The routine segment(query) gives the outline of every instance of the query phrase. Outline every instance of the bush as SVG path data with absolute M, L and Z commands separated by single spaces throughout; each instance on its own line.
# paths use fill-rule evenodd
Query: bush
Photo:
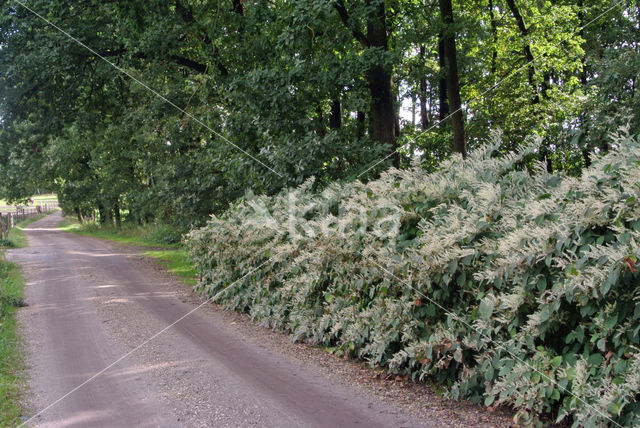
M 156 224 L 151 226 L 150 225 L 149 238 L 150 240 L 158 244 L 175 244 L 180 243 L 182 238 L 182 234 L 181 230 L 176 227 L 170 225 L 164 224 Z
M 489 406 L 504 405 L 515 407 L 523 421 L 541 415 L 570 420 L 576 426 L 607 425 L 610 419 L 627 426 L 640 424 L 640 409 L 636 400 L 640 384 L 640 293 L 637 261 L 640 239 L 640 143 L 631 137 L 618 137 L 619 150 L 600 158 L 579 179 L 546 173 L 541 164 L 534 172 L 521 169 L 534 146 L 499 157 L 490 146 L 472 153 L 465 161 L 457 157 L 443 163 L 438 172 L 429 174 L 419 168 L 402 171 L 392 169 L 368 184 L 358 182 L 332 186 L 319 194 L 311 192 L 312 182 L 274 197 L 249 197 L 189 236 L 186 242 L 202 278 L 198 289 L 231 308 L 248 312 L 266 325 L 291 332 L 295 339 L 323 345 L 417 379 L 429 378 L 447 386 L 451 397 L 471 399 Z
M 15 287 L 15 284 L 10 284 L 9 281 L 13 281 L 10 274 L 13 266 L 3 260 L 0 254 L 0 325 L 3 321 L 2 318 L 9 313 L 12 308 L 22 307 L 26 305 L 21 295 L 20 289 Z
M 11 248 L 15 247 L 15 244 L 11 240 L 3 238 L 0 238 L 0 247 Z

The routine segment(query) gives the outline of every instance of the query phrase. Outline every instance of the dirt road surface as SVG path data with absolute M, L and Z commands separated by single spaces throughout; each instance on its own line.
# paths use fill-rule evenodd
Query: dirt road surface
M 288 342 L 288 338 L 250 323 L 244 316 L 226 311 L 208 303 L 168 329 L 171 324 L 202 304 L 202 300 L 169 276 L 153 262 L 137 254 L 138 250 L 101 240 L 66 233 L 56 229 L 62 215 L 55 213 L 25 228 L 30 247 L 9 251 L 8 257 L 22 266 L 26 282 L 26 306 L 18 314 L 27 351 L 30 381 L 29 412 L 25 416 L 26 425 L 41 427 L 248 427 L 365 427 L 506 426 L 509 417 L 500 418 L 475 407 L 459 412 L 435 399 L 429 418 L 409 411 L 396 401 L 386 399 L 388 381 L 376 381 L 366 389 L 354 381 L 345 381 L 345 373 L 365 371 L 357 367 L 344 369 L 346 363 L 319 350 Z M 425 394 L 402 389 L 396 395 L 414 406 Z M 298 352 L 309 354 L 304 358 L 298 358 Z M 422 409 L 431 405 L 419 404 Z

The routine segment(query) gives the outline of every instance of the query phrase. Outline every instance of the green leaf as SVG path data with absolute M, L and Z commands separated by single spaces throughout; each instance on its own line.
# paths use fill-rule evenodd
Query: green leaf
M 486 370 L 484 373 L 484 377 L 486 381 L 492 381 L 494 376 L 494 370 L 493 366 L 490 365 Z
M 484 405 L 488 407 L 492 405 L 493 404 L 495 400 L 495 396 L 493 395 L 488 395 L 485 397 L 484 404 Z
M 618 316 L 616 313 L 615 315 L 607 319 L 606 319 L 604 324 L 606 329 L 608 330 L 612 330 L 617 324 L 618 320 Z
M 547 321 L 550 317 L 550 309 L 546 306 L 542 308 L 542 309 L 540 312 L 540 319 L 543 323 Z
M 588 363 L 595 366 L 600 366 L 604 360 L 601 354 L 599 353 L 592 353 L 587 360 Z
M 483 299 L 480 304 L 478 310 L 478 317 L 483 320 L 488 320 L 491 316 L 493 312 L 494 308 L 493 304 L 491 301 L 490 303 L 488 299 Z

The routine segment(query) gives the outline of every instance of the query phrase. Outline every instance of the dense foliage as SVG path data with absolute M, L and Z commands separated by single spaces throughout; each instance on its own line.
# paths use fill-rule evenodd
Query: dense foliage
M 190 233 L 188 243 L 202 275 L 200 290 L 295 336 L 417 378 L 428 377 L 448 385 L 452 396 L 517 407 L 523 417 L 544 413 L 588 426 L 606 423 L 605 415 L 623 424 L 638 424 L 636 400 L 639 379 L 637 290 L 639 149 L 640 111 L 637 80 L 640 68 L 640 7 L 635 0 L 293 0 L 142 0 L 115 1 L 15 0 L 3 5 L 0 17 L 0 197 L 16 202 L 43 188 L 57 192 L 64 211 L 120 227 L 123 217 L 173 240 L 188 229 L 208 224 Z M 610 143 L 609 135 L 621 129 L 627 132 Z
M 600 137 L 628 122 L 635 133 L 638 126 L 637 94 L 639 11 L 635 1 L 531 0 L 297 0 L 291 1 L 191 0 L 159 1 L 35 0 L 5 4 L 0 17 L 0 195 L 16 201 L 44 188 L 57 191 L 64 208 L 82 219 L 99 209 L 101 220 L 119 223 L 121 212 L 136 222 L 166 221 L 183 229 L 203 223 L 211 212 L 221 212 L 249 188 L 257 194 L 271 194 L 315 176 L 318 189 L 333 181 L 353 178 L 382 158 L 389 157 L 364 177 L 373 177 L 391 164 L 407 167 L 413 155 L 421 152 L 425 166 L 434 168 L 453 151 L 472 150 L 497 129 L 503 130 L 502 151 L 508 151 L 534 134 L 544 138 L 537 156 L 548 160 L 548 167 L 578 174 L 591 151 L 607 150 Z M 64 34 L 35 15 L 34 11 L 69 34 Z
M 522 170 L 523 161 L 535 151 L 535 146 L 498 157 L 499 142 L 475 151 L 468 159 L 455 158 L 444 163 L 441 170 L 430 174 L 419 168 L 387 171 L 377 180 L 329 186 L 322 194 L 311 191 L 311 182 L 272 198 L 251 196 L 189 235 L 188 245 L 202 277 L 199 289 L 232 309 L 246 311 L 266 325 L 291 332 L 294 338 L 329 347 L 417 379 L 430 378 L 448 386 L 452 397 L 468 398 L 489 405 L 509 405 L 518 409 L 522 417 L 545 414 L 561 420 L 567 418 L 576 426 L 607 426 L 609 418 L 626 427 L 640 424 L 640 409 L 636 400 L 640 384 L 640 275 L 637 261 L 640 254 L 640 140 L 620 135 L 614 145 L 619 149 L 597 160 L 579 179 L 546 172 L 543 165 L 532 171 Z

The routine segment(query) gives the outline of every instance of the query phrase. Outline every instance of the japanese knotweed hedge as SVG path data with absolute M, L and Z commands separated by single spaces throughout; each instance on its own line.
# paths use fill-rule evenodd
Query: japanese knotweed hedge
M 633 137 L 619 137 L 617 150 L 597 159 L 580 179 L 548 174 L 541 168 L 530 172 L 520 167 L 533 148 L 499 156 L 488 146 L 465 159 L 454 158 L 444 163 L 439 172 L 428 174 L 418 168 L 401 171 L 392 169 L 373 182 L 336 184 L 316 194 L 309 183 L 274 197 L 248 197 L 188 236 L 187 243 L 202 278 L 198 289 L 233 309 L 244 311 L 271 327 L 292 332 L 294 339 L 320 344 L 418 379 L 430 378 L 447 386 L 453 398 L 470 398 L 488 406 L 510 405 L 525 419 L 544 414 L 581 426 L 640 425 L 640 408 L 636 401 L 640 385 L 640 266 L 636 266 L 640 240 L 640 144 Z

